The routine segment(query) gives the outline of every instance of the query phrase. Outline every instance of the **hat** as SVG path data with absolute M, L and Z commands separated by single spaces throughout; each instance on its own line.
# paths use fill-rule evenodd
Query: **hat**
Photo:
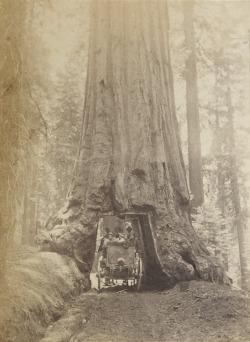
M 129 226 L 125 229 L 128 231 L 132 231 L 132 227 L 130 226 Z
M 119 266 L 124 266 L 125 264 L 125 259 L 121 257 L 119 257 L 117 261 Z

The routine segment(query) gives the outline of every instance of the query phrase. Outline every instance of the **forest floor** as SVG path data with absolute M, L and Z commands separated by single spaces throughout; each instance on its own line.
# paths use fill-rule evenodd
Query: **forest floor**
M 71 305 L 65 315 L 48 328 L 45 337 L 39 342 L 73 342 L 104 341 L 108 342 L 137 341 L 188 341 L 192 342 L 211 341 L 250 341 L 250 314 L 249 297 L 242 291 L 233 289 L 228 286 L 196 281 L 191 281 L 186 291 L 182 291 L 179 285 L 170 290 L 162 291 L 148 291 L 138 293 L 134 291 L 120 287 L 114 288 L 113 291 L 102 289 L 99 293 L 94 289 L 86 293 L 81 294 Z

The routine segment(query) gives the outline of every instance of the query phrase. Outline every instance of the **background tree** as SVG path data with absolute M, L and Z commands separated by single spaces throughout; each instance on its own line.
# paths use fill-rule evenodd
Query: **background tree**
M 197 208 L 203 204 L 204 197 L 203 186 L 203 174 L 202 170 L 201 147 L 200 130 L 199 107 L 197 76 L 196 56 L 195 37 L 193 11 L 194 1 L 183 1 L 184 19 L 185 47 L 189 54 L 185 62 L 186 97 L 187 115 L 188 145 L 189 175 L 189 185 L 192 196 L 191 204 L 193 209 Z
M 244 13 L 235 16 L 230 5 L 221 4 L 221 10 L 231 18 L 232 25 L 222 24 L 224 36 L 224 44 L 218 40 L 212 51 L 206 53 L 206 64 L 211 66 L 215 75 L 214 103 L 216 103 L 215 112 L 215 137 L 217 172 L 218 205 L 220 206 L 222 214 L 225 218 L 230 217 L 227 227 L 230 237 L 230 230 L 236 238 L 229 240 L 228 249 L 229 253 L 228 258 L 235 259 L 231 252 L 236 240 L 239 248 L 238 258 L 240 265 L 240 284 L 246 289 L 247 285 L 246 283 L 247 273 L 245 245 L 244 241 L 247 237 L 244 232 L 246 224 L 243 212 L 241 208 L 241 204 L 243 200 L 243 193 L 240 189 L 244 185 L 239 182 L 241 172 L 239 166 L 243 167 L 244 161 L 239 159 L 244 155 L 242 148 L 242 144 L 236 145 L 236 135 L 242 140 L 242 132 L 236 127 L 240 124 L 235 125 L 234 112 L 237 112 L 240 120 L 244 119 L 247 109 L 244 103 L 245 92 L 244 85 L 244 75 L 247 65 L 245 57 L 242 58 L 242 43 L 245 39 L 244 34 L 242 37 L 242 30 L 244 23 L 241 22 L 244 17 Z M 233 95 L 231 89 L 234 89 Z M 235 99 L 241 99 L 239 102 Z
M 240 285 L 240 266 L 238 235 L 236 222 L 241 221 L 244 233 L 244 250 L 242 254 L 246 256 L 246 244 L 249 238 L 249 231 L 246 227 L 246 221 L 249 204 L 246 199 L 249 193 L 249 185 L 247 174 L 249 168 L 248 161 L 249 149 L 245 143 L 249 138 L 248 134 L 249 120 L 249 104 L 247 92 L 247 80 L 249 57 L 247 41 L 248 29 L 247 5 L 242 3 L 236 10 L 235 4 L 222 2 L 218 3 L 196 2 L 194 8 L 194 22 L 197 68 L 197 74 L 199 90 L 199 101 L 202 153 L 202 162 L 205 196 L 205 204 L 195 217 L 195 225 L 200 227 L 199 232 L 201 233 L 200 221 L 205 222 L 203 234 L 212 236 L 206 241 L 210 241 L 212 249 L 228 268 L 230 275 Z M 171 45 L 174 64 L 174 70 L 177 92 L 177 104 L 179 123 L 182 135 L 184 158 L 187 164 L 187 149 L 186 144 L 187 138 L 185 130 L 185 93 L 183 75 L 185 75 L 185 61 L 190 57 L 190 51 L 186 49 L 184 37 L 186 35 L 177 28 L 184 22 L 180 7 L 174 3 L 171 7 L 176 23 L 171 22 L 172 36 Z M 240 215 L 236 215 L 233 203 L 233 191 L 232 184 L 238 184 L 238 202 L 242 206 Z M 229 124 L 228 107 L 228 87 L 231 88 L 231 99 L 234 116 L 233 125 Z M 225 15 L 231 20 L 223 21 Z M 234 171 L 234 182 L 230 180 Z M 227 76 L 229 72 L 231 76 L 229 80 Z M 234 163 L 229 155 L 233 155 Z M 218 219 L 219 211 L 222 219 Z M 231 147 L 234 140 L 234 148 Z

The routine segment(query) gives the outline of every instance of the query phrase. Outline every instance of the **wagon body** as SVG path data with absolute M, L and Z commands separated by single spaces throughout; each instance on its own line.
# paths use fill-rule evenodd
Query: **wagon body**
M 98 277 L 98 288 L 100 289 L 102 279 L 106 285 L 114 284 L 114 281 L 121 280 L 124 282 L 128 283 L 129 280 L 132 281 L 132 284 L 136 284 L 140 278 L 141 272 L 141 261 L 136 251 L 135 246 L 128 246 L 114 243 L 107 246 L 107 253 L 106 260 L 101 259 L 99 262 L 97 275 Z
M 130 247 L 126 248 L 122 246 L 114 245 L 112 246 L 108 246 L 107 249 L 106 277 L 107 276 L 112 279 L 117 279 L 124 280 L 135 279 L 137 274 L 137 270 L 138 260 L 136 260 L 135 249 L 134 247 Z

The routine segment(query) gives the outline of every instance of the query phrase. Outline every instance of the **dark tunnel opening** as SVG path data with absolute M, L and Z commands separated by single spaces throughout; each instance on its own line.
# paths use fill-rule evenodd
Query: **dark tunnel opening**
M 129 225 L 131 226 L 134 234 L 138 242 L 137 247 L 138 254 L 141 261 L 142 277 L 141 276 L 142 289 L 152 288 L 156 288 L 160 289 L 166 287 L 166 284 L 169 280 L 167 276 L 163 271 L 157 254 L 151 225 L 148 213 L 138 213 L 128 213 L 117 216 L 109 215 L 103 215 L 99 220 L 97 232 L 96 249 L 95 257 L 92 269 L 91 276 L 92 287 L 97 287 L 96 273 L 98 272 L 98 266 L 101 255 L 98 251 L 102 237 L 105 233 L 106 228 L 109 228 L 114 234 L 125 229 Z

